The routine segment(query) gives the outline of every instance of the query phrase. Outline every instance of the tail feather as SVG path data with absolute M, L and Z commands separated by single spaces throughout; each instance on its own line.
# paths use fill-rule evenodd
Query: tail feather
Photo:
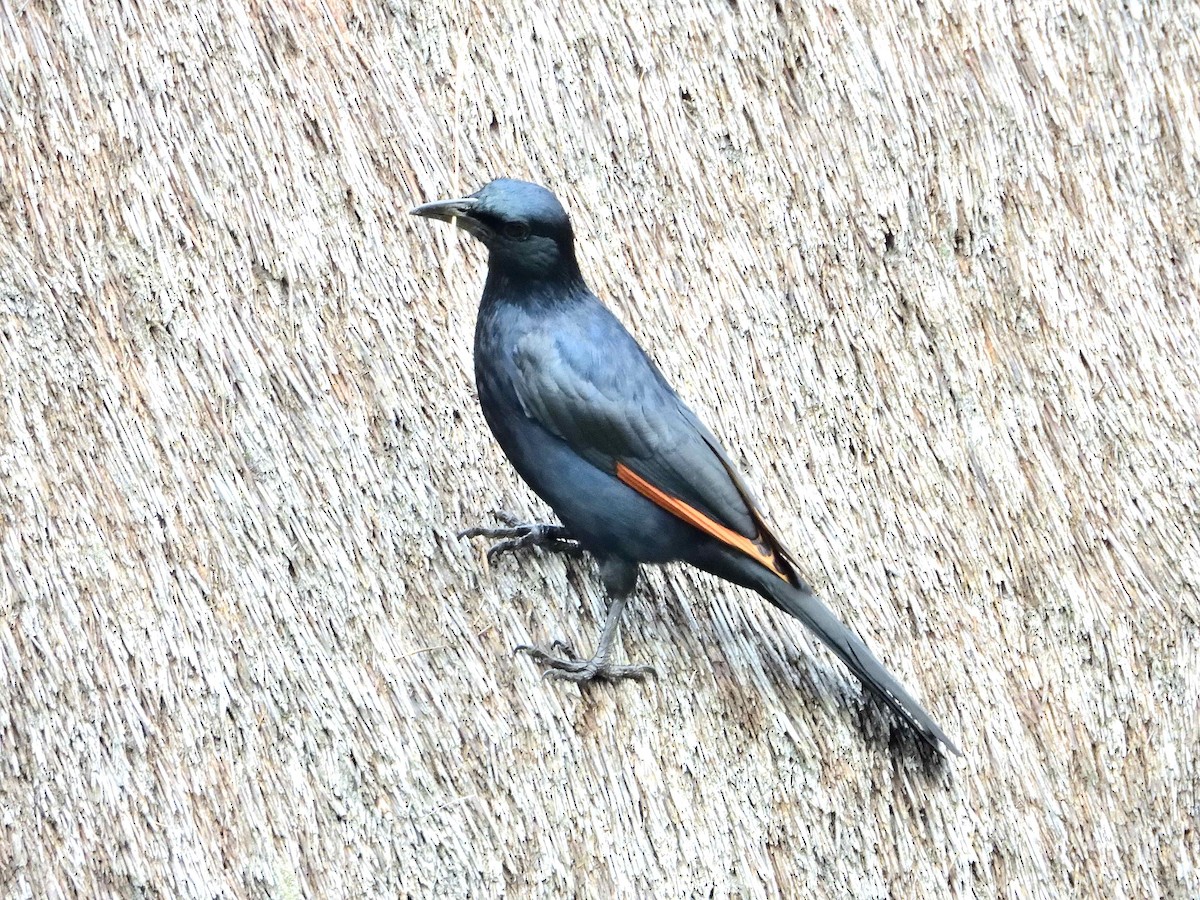
M 963 756 L 962 752 L 946 735 L 919 703 L 881 663 L 862 640 L 840 621 L 834 613 L 802 583 L 793 585 L 743 557 L 739 581 L 755 589 L 774 605 L 801 621 L 825 643 L 853 673 L 931 746 L 940 750 L 939 744 L 954 755 Z

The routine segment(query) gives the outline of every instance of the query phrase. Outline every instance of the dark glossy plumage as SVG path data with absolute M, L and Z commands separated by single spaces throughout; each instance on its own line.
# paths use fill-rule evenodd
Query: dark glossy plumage
M 489 427 L 522 478 L 553 508 L 571 535 L 596 558 L 614 601 L 596 656 L 588 661 L 561 660 L 541 650 L 537 658 L 577 680 L 636 674 L 606 661 L 626 595 L 634 588 L 638 564 L 681 560 L 753 590 L 810 627 L 856 675 L 931 744 L 959 752 L 915 700 L 797 576 L 794 561 L 766 525 L 721 444 L 678 397 L 638 343 L 587 287 L 577 267 L 569 218 L 553 194 L 536 185 L 501 178 L 467 198 L 418 207 L 416 214 L 455 221 L 489 248 L 489 268 L 475 334 L 475 369 L 480 401 Z

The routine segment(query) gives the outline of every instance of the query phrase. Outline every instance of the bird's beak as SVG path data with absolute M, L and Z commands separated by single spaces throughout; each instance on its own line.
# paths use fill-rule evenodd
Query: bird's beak
M 478 199 L 470 197 L 466 198 L 438 201 L 421 205 L 410 210 L 411 215 L 423 217 L 449 222 L 454 222 L 459 218 L 469 219 L 469 211 L 478 204 Z

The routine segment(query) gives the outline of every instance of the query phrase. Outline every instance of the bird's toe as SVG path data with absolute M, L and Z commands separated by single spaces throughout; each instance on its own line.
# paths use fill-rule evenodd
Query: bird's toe
M 456 536 L 461 539 L 483 537 L 496 540 L 486 551 L 489 562 L 505 553 L 528 547 L 540 547 L 549 551 L 577 555 L 582 553 L 582 548 L 564 526 L 548 523 L 523 523 L 509 513 L 495 512 L 496 517 L 505 524 L 499 527 L 473 526 L 459 531 Z
M 542 677 L 546 679 L 571 681 L 580 684 L 598 681 L 614 682 L 626 679 L 641 681 L 650 676 L 657 676 L 655 669 L 647 665 L 631 665 L 610 663 L 604 658 L 593 657 L 588 659 L 580 659 L 569 642 L 557 638 L 548 650 L 532 645 L 520 645 L 514 648 L 514 653 L 523 653 L 529 656 L 536 662 L 546 667 Z

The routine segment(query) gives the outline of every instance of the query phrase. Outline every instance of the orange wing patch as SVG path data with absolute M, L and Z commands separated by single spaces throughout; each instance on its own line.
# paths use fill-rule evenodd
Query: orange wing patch
M 618 479 L 652 502 L 703 532 L 759 562 L 785 581 L 792 582 L 794 576 L 788 570 L 773 548 L 760 541 L 752 540 L 714 520 L 685 502 L 659 489 L 620 462 L 616 463 L 616 475 Z

